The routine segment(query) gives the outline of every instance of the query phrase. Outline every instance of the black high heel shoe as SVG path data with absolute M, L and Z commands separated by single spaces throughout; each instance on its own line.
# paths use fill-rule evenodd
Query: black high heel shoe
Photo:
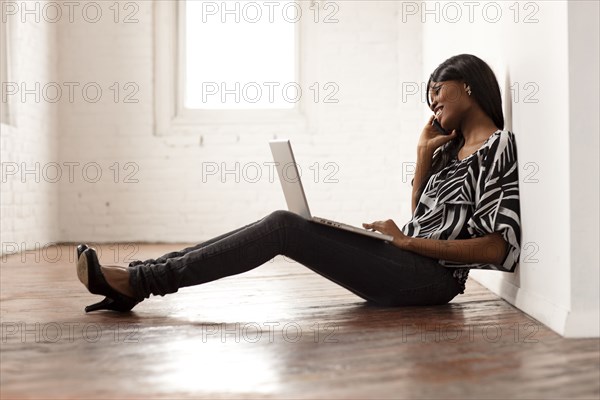
M 89 312 L 103 309 L 124 312 L 130 311 L 139 302 L 133 298 L 122 294 L 113 289 L 108 283 L 102 274 L 101 267 L 94 249 L 83 244 L 78 246 L 77 251 L 78 255 L 77 268 L 78 278 L 92 294 L 105 295 L 105 299 L 100 302 L 85 307 L 85 312 Z

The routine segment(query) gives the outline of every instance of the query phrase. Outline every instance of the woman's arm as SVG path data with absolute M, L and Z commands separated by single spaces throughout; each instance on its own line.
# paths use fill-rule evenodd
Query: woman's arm
M 409 237 L 405 236 L 405 240 L 401 241 L 394 240 L 393 244 L 399 247 L 428 257 L 445 260 L 466 263 L 488 263 L 497 265 L 501 265 L 505 258 L 508 245 L 500 233 L 495 232 L 481 237 L 457 240 L 441 240 Z
M 430 168 L 432 163 L 432 158 L 436 149 L 456 137 L 457 133 L 454 129 L 451 134 L 445 135 L 440 133 L 433 125 L 434 115 L 431 115 L 427 123 L 422 130 L 417 146 L 417 159 L 412 189 L 412 213 L 414 214 L 419 199 L 417 196 L 418 191 Z
M 419 146 L 417 149 L 417 159 L 412 189 L 412 213 L 414 214 L 419 198 L 417 197 L 420 186 L 427 173 L 431 166 L 432 161 L 433 151 L 431 147 L 423 146 Z
M 449 240 L 444 240 L 420 238 L 411 237 L 404 234 L 392 220 L 389 219 L 384 221 L 376 221 L 372 223 L 363 223 L 363 227 L 367 229 L 372 229 L 394 237 L 392 244 L 402 249 L 414 252 L 432 258 L 458 262 L 467 264 L 474 263 L 485 263 L 501 265 L 507 253 L 508 244 L 499 232 L 495 232 L 479 237 L 469 239 Z

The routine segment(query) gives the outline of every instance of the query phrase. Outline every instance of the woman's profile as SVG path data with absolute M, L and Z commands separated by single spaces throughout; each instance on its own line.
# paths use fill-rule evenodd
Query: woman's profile
M 362 224 L 365 228 L 391 235 L 395 239 L 389 243 L 311 222 L 289 211 L 277 210 L 256 221 L 194 246 L 153 259 L 132 261 L 128 266 L 101 266 L 94 249 L 82 243 L 77 249 L 77 276 L 92 294 L 105 296 L 104 300 L 85 308 L 86 312 L 104 309 L 125 312 L 152 295 L 164 295 L 177 292 L 179 288 L 200 284 L 251 270 L 280 255 L 290 258 L 368 301 L 385 306 L 444 305 L 464 290 L 469 270 L 473 268 L 513 272 L 519 262 L 521 234 L 517 155 L 515 136 L 505 128 L 500 89 L 494 73 L 484 61 L 473 55 L 463 54 L 448 58 L 434 70 L 428 81 L 427 104 L 433 113 L 423 128 L 417 146 L 417 162 L 412 187 L 412 217 L 401 228 L 391 219 Z

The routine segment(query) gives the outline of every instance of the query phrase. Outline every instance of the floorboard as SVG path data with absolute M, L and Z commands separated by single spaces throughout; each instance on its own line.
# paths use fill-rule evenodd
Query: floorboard
M 76 278 L 74 245 L 63 245 L 3 258 L 0 270 L 0 314 L 2 322 L 0 398 L 157 398 L 352 398 L 591 399 L 600 398 L 600 343 L 598 339 L 564 339 L 469 278 L 466 291 L 444 306 L 390 308 L 367 305 L 362 299 L 294 262 L 279 256 L 251 272 L 180 290 L 177 294 L 145 300 L 129 314 L 104 312 L 85 314 L 82 308 L 100 298 L 89 294 Z M 136 244 L 134 258 L 145 259 L 183 248 L 186 244 Z M 133 254 L 122 245 L 98 245 L 102 264 L 122 263 Z

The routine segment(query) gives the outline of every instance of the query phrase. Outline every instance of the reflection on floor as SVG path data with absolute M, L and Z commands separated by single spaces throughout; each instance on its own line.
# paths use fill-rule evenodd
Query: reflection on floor
M 370 306 L 356 296 L 293 261 L 280 256 L 251 272 L 183 290 L 165 297 L 154 297 L 138 305 L 130 315 L 107 312 L 84 314 L 84 306 L 100 299 L 89 294 L 76 278 L 74 246 L 63 245 L 3 258 L 1 269 L 1 398 L 239 398 L 243 397 L 296 398 L 599 398 L 600 348 L 598 339 L 566 340 L 469 279 L 466 292 L 444 306 L 392 308 Z M 97 245 L 103 265 L 155 257 L 186 245 L 140 245 Z

